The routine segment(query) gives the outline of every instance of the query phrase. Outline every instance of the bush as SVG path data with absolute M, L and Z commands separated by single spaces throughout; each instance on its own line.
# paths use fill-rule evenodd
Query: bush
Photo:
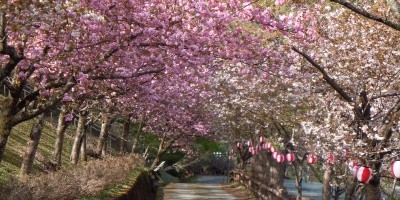
M 82 196 L 88 196 L 97 194 L 102 190 L 112 185 L 125 181 L 129 176 L 133 168 L 139 167 L 144 165 L 144 161 L 138 156 L 132 156 L 128 157 L 111 157 L 100 160 L 96 160 L 80 165 L 73 166 L 54 172 L 37 176 L 27 176 L 15 179 L 0 187 L 0 199 L 18 200 L 21 199 L 37 199 L 50 200 L 57 199 L 62 200 L 71 199 L 75 199 Z

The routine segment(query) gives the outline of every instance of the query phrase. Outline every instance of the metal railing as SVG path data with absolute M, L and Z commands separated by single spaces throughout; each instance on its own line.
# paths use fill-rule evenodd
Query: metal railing
M 124 139 L 120 136 L 114 133 L 112 133 L 109 129 L 108 135 L 108 139 L 107 137 L 109 144 L 107 144 L 111 147 L 113 142 L 117 142 L 118 140 L 122 140 Z M 58 118 L 58 114 L 60 113 L 60 108 L 58 107 L 54 107 L 56 108 L 53 108 L 48 111 L 50 116 L 51 120 L 57 122 Z M 30 93 L 34 91 L 33 87 L 28 86 L 30 85 L 25 85 L 23 89 L 23 97 L 25 97 Z M 89 130 L 94 130 L 99 133 L 100 133 L 101 128 L 100 125 L 97 124 L 97 121 L 96 121 L 90 125 Z M 1 91 L 0 92 L 2 95 L 6 96 L 10 95 L 8 90 L 5 84 L 2 84 L 3 86 Z M 78 120 L 77 119 L 75 117 L 73 122 L 76 126 Z M 7 78 L 6 81 L 10 82 L 9 78 L 8 80 Z M 90 131 L 88 132 L 92 133 L 94 132 Z M 111 153 L 112 151 L 110 150 L 109 152 Z M 56 117 L 55 121 L 54 118 L 54 117 Z

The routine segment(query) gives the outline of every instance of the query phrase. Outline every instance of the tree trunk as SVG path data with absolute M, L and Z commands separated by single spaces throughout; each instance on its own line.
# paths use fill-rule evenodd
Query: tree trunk
M 65 121 L 65 117 L 67 112 L 66 106 L 64 104 L 61 108 L 61 111 L 59 115 L 57 128 L 56 132 L 57 136 L 54 147 L 54 150 L 52 156 L 53 161 L 59 166 L 61 166 L 62 155 L 62 151 L 64 139 L 65 132 L 70 123 Z
M 126 118 L 124 122 L 123 130 L 121 138 L 120 147 L 120 152 L 121 154 L 125 154 L 127 151 L 127 141 L 130 130 L 130 118 L 129 116 L 127 117 Z
M 70 159 L 71 164 L 76 164 L 78 163 L 80 148 L 81 141 L 84 134 L 84 130 L 86 119 L 87 114 L 85 111 L 81 111 L 79 114 L 79 118 L 75 136 L 72 148 Z
M 101 157 L 105 157 L 107 154 L 107 141 L 105 140 L 103 147 L 101 151 Z
M 109 127 L 111 119 L 109 114 L 108 113 L 104 113 L 102 117 L 102 122 L 101 129 L 97 144 L 96 151 L 97 154 L 102 155 L 103 153 L 104 144 L 105 144 L 108 134 Z
M 141 135 L 143 127 L 143 124 L 144 120 L 142 119 L 139 124 L 139 126 L 136 134 L 134 138 L 132 148 L 131 153 L 138 153 L 138 147 L 139 139 Z
M 11 124 L 12 117 L 10 113 L 11 113 L 10 109 L 12 101 L 12 99 L 8 97 L 5 97 L 0 100 L 0 164 L 3 159 L 8 138 L 10 134 L 13 127 Z
M 294 169 L 296 177 L 295 180 L 295 184 L 297 191 L 297 193 L 296 200 L 301 200 L 302 198 L 302 175 L 303 177 L 302 171 L 302 167 L 298 160 L 297 160 L 293 162 Z
M 352 200 L 354 195 L 355 190 L 357 185 L 357 183 L 354 176 L 353 175 L 349 175 L 347 178 L 347 182 L 345 196 L 345 200 Z
M 44 121 L 44 114 L 40 114 L 31 129 L 29 141 L 27 143 L 21 167 L 20 172 L 20 173 L 24 175 L 28 174 L 32 171 L 33 165 L 34 160 L 37 148 L 39 144 L 40 138 L 41 138 Z
M 371 181 L 370 180 L 369 184 L 365 184 L 364 188 L 365 194 L 365 200 L 379 200 L 380 198 L 380 193 L 381 193 L 379 185 L 380 181 L 380 177 L 377 175 L 375 175 Z
M 86 162 L 87 160 L 87 143 L 86 128 L 85 129 L 84 134 L 81 140 L 81 144 L 80 147 L 81 145 L 80 152 L 80 158 L 81 160 Z
M 173 143 L 175 140 L 176 139 L 172 139 L 168 141 L 166 141 L 166 135 L 164 135 L 159 145 L 159 146 L 156 157 L 155 158 L 152 163 L 151 167 L 148 169 L 151 171 L 153 171 L 157 166 L 160 162 L 161 157 L 166 151 Z
M 276 189 L 284 188 L 283 184 L 285 175 L 286 167 L 286 163 L 280 163 L 276 162 L 272 156 L 270 156 L 267 158 L 270 165 L 269 169 L 270 177 L 272 177 L 274 178 L 271 178 L 270 183 L 273 187 L 278 188 Z
M 323 178 L 324 178 L 323 183 L 323 200 L 330 200 L 330 185 L 332 178 L 333 173 L 333 169 L 331 164 L 327 164 L 326 170 L 325 170 Z

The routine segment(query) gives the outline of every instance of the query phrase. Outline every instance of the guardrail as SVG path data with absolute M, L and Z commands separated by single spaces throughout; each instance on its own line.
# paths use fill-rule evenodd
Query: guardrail
M 253 192 L 257 199 L 272 200 L 270 199 L 283 200 L 294 200 L 295 198 L 291 196 L 287 193 L 286 189 L 282 188 L 278 189 L 267 185 L 259 181 L 252 178 L 248 175 L 245 174 L 245 172 L 239 170 L 235 170 L 230 172 L 229 177 L 230 175 L 230 180 L 233 180 L 239 182 L 245 186 L 247 188 Z

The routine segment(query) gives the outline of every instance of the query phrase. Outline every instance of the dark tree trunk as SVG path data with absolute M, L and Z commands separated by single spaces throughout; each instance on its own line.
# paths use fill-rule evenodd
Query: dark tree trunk
M 103 151 L 106 141 L 108 134 L 108 132 L 110 124 L 111 118 L 109 114 L 108 113 L 104 113 L 102 117 L 102 122 L 100 134 L 98 140 L 96 149 L 96 153 L 100 155 L 103 155 L 104 151 Z
M 60 114 L 59 115 L 57 128 L 56 132 L 57 136 L 54 147 L 54 150 L 52 156 L 53 161 L 59 166 L 61 166 L 62 154 L 63 145 L 64 141 L 65 132 L 67 128 L 70 123 L 65 121 L 65 117 L 67 112 L 66 106 L 64 104 L 61 108 Z
M 10 109 L 12 101 L 12 99 L 8 97 L 5 97 L 1 99 L 0 104 L 0 164 L 3 158 L 7 142 L 13 126 L 11 124 L 12 117 L 10 113 L 11 113 Z
M 380 177 L 377 175 L 375 175 L 372 180 L 371 180 L 369 184 L 365 184 L 364 188 L 365 194 L 365 200 L 379 200 L 380 198 L 380 192 L 381 194 L 380 187 Z
M 352 200 L 354 195 L 355 190 L 357 185 L 357 183 L 354 176 L 353 175 L 349 175 L 347 178 L 347 182 L 345 196 L 345 200 Z
M 42 133 L 43 126 L 44 122 L 44 114 L 40 114 L 31 129 L 29 140 L 27 143 L 21 167 L 21 169 L 20 173 L 24 175 L 31 173 L 35 156 L 39 143 Z
M 72 148 L 70 159 L 71 164 L 77 164 L 78 162 L 80 149 L 81 145 L 81 141 L 84 134 L 84 130 L 86 119 L 87 114 L 85 111 L 81 111 L 79 114 L 79 118 L 75 136 Z

